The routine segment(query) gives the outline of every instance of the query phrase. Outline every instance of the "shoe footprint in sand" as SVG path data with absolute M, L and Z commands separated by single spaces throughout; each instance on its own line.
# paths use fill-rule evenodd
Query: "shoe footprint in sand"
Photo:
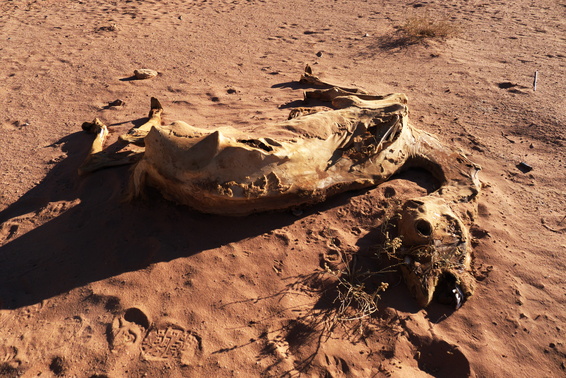
M 162 319 L 150 329 L 142 343 L 142 355 L 147 360 L 165 361 L 166 360 L 176 360 L 180 362 L 184 365 L 190 365 L 195 359 L 200 357 L 202 353 L 202 341 L 200 337 L 194 333 L 185 329 L 166 319 Z
M 114 319 L 111 328 L 110 346 L 113 351 L 136 350 L 141 349 L 141 354 L 144 359 L 150 361 L 177 361 L 184 365 L 189 365 L 202 355 L 202 341 L 199 335 L 185 329 L 169 319 L 161 319 L 152 324 L 147 315 L 141 310 L 135 307 L 126 310 L 124 314 Z

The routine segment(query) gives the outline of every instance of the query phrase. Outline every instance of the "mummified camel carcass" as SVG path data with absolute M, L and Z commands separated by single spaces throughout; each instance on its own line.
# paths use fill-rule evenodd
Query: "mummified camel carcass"
M 197 128 L 179 121 L 166 126 L 161 125 L 162 105 L 152 97 L 149 122 L 120 137 L 123 141 L 144 145 L 145 151 L 122 156 L 111 156 L 101 149 L 108 130 L 99 120 L 82 126 L 97 134 L 91 153 L 81 168 L 81 174 L 106 166 L 130 163 L 137 160 L 131 175 L 130 196 L 138 197 L 147 185 L 157 188 L 166 198 L 207 213 L 231 215 L 244 215 L 256 212 L 291 208 L 295 206 L 320 202 L 332 195 L 350 190 L 371 187 L 382 183 L 401 170 L 413 166 L 425 168 L 432 173 L 441 184 L 439 189 L 427 196 L 407 200 L 402 207 L 398 229 L 403 245 L 397 252 L 405 261 L 402 270 L 407 283 L 421 306 L 427 306 L 441 290 L 457 308 L 474 292 L 474 281 L 471 271 L 471 247 L 468 229 L 475 211 L 475 199 L 481 187 L 477 175 L 480 168 L 460 153 L 441 144 L 439 140 L 430 134 L 412 127 L 408 122 L 407 98 L 404 94 L 370 95 L 358 89 L 335 86 L 321 81 L 307 68 L 300 82 L 324 88 L 305 92 L 305 98 L 330 102 L 334 110 L 318 111 L 308 108 L 293 109 L 288 120 L 272 125 L 260 125 L 249 133 L 230 128 L 211 130 Z

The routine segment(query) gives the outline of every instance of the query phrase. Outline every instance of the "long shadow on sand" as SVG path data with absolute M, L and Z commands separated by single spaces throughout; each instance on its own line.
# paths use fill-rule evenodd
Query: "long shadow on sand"
M 12 228 L 11 233 L 2 235 L 8 241 L 0 250 L 0 308 L 16 308 L 33 304 L 92 282 L 135 270 L 142 269 L 153 263 L 185 257 L 232 242 L 258 235 L 294 222 L 298 219 L 289 213 L 262 214 L 239 218 L 205 215 L 163 200 L 159 195 L 151 194 L 148 201 L 123 202 L 129 174 L 127 166 L 103 170 L 84 177 L 78 177 L 77 169 L 89 150 L 92 139 L 81 132 L 70 135 L 58 142 L 68 157 L 53 168 L 44 180 L 16 202 L 0 213 L 0 225 L 4 230 Z M 18 230 L 18 221 L 21 229 L 27 224 L 30 231 L 20 236 Z M 62 212 L 57 210 L 60 203 L 67 204 L 68 210 Z
M 56 142 L 68 156 L 54 167 L 43 181 L 6 209 L 0 213 L 0 241 L 9 240 L 0 249 L 0 308 L 16 308 L 29 305 L 92 282 L 142 268 L 154 263 L 186 256 L 258 235 L 294 223 L 298 218 L 288 213 L 269 213 L 237 218 L 205 215 L 163 200 L 159 195 L 153 195 L 149 201 L 123 202 L 129 175 L 129 166 L 101 170 L 85 177 L 78 177 L 77 170 L 89 151 L 93 139 L 79 131 Z M 27 220 L 29 232 L 19 236 L 16 228 L 24 214 L 32 214 Z M 281 83 L 273 87 L 310 88 L 297 82 Z M 57 208 L 60 201 L 70 209 L 63 212 L 51 211 L 50 207 Z M 137 127 L 146 119 L 131 120 Z M 335 206 L 341 199 L 331 201 Z M 120 147 L 112 144 L 108 149 Z M 35 221 L 42 225 L 35 228 Z M 304 104 L 300 105 L 313 106 L 317 104 Z M 51 219 L 44 223 L 42 219 Z

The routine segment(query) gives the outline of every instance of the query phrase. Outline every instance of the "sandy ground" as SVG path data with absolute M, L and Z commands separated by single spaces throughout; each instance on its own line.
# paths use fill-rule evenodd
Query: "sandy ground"
M 0 374 L 7 376 L 270 376 L 297 375 L 320 377 L 421 376 L 452 377 L 563 377 L 566 370 L 566 256 L 566 136 L 566 4 L 563 0 L 511 1 L 455 0 L 406 1 L 252 0 L 134 1 L 0 0 L 0 38 Z M 375 189 L 341 195 L 297 213 L 286 212 L 235 218 L 205 215 L 166 201 L 154 192 L 147 201 L 123 202 L 129 167 L 108 169 L 80 178 L 76 170 L 88 152 L 93 137 L 81 132 L 81 123 L 98 117 L 110 126 L 110 142 L 144 119 L 152 95 L 162 100 L 166 121 L 183 120 L 195 126 L 211 128 L 221 125 L 240 127 L 285 119 L 291 106 L 301 103 L 302 89 L 295 84 L 307 62 L 325 79 L 381 93 L 404 92 L 409 96 L 412 123 L 462 151 L 481 166 L 484 186 L 474 229 L 477 293 L 455 313 L 438 304 L 420 310 L 396 273 L 374 278 L 392 283 L 371 319 L 337 325 L 330 333 L 327 321 L 336 307 L 333 279 L 320 266 L 337 254 L 367 256 L 375 250 L 387 187 L 401 199 L 426 191 L 428 177 L 408 172 Z M 395 45 L 396 29 L 412 16 L 446 19 L 461 31 L 451 39 L 413 46 Z M 161 74 L 152 80 L 129 80 L 136 68 L 152 68 Z M 525 174 L 516 166 L 523 161 L 534 168 Z M 117 98 L 127 102 L 123 107 L 108 107 Z M 534 71 L 539 71 L 537 90 L 532 87 Z

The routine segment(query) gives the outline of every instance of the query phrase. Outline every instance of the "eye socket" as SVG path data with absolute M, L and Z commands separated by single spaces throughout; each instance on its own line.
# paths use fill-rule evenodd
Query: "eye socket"
M 436 287 L 434 295 L 437 301 L 442 304 L 453 306 L 455 310 L 459 309 L 463 304 L 465 302 L 466 298 L 461 286 L 457 283 L 457 279 L 452 274 L 445 272 L 439 279 L 438 283 Z
M 432 226 L 429 222 L 423 219 L 420 219 L 415 222 L 415 227 L 418 233 L 421 235 L 426 237 L 431 236 L 433 231 Z

